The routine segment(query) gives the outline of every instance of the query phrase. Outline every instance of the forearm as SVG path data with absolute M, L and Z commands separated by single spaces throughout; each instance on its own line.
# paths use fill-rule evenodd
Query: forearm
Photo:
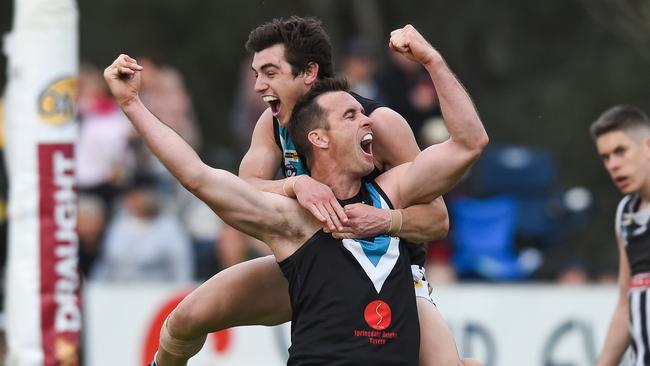
M 288 193 L 289 186 L 291 183 L 291 177 L 278 180 L 269 180 L 251 176 L 247 177 L 242 176 L 242 178 L 250 184 L 257 189 L 261 191 L 289 196 Z M 291 195 L 290 197 L 295 197 L 295 195 Z
M 161 121 L 146 108 L 139 98 L 135 98 L 121 107 L 124 112 L 143 139 L 151 151 L 180 182 L 187 187 L 193 185 L 205 167 L 198 155 L 191 147 L 188 143 L 183 140 L 173 129 Z
M 618 365 L 631 340 L 628 329 L 628 316 L 627 303 L 619 303 L 612 318 L 607 334 L 601 356 L 598 361 L 598 366 L 614 366 Z
M 463 86 L 446 64 L 444 60 L 437 51 L 433 51 L 434 53 L 429 62 L 424 65 L 430 76 L 435 86 L 438 96 L 440 107 L 448 130 L 452 140 L 468 149 L 478 153 L 488 144 L 488 136 L 481 122 L 480 118 L 470 97 Z
M 449 228 L 449 220 L 446 207 L 442 198 L 438 198 L 430 203 L 411 206 L 401 210 L 402 212 L 402 227 L 399 233 L 399 237 L 414 243 L 425 243 L 434 240 L 444 239 L 447 235 Z

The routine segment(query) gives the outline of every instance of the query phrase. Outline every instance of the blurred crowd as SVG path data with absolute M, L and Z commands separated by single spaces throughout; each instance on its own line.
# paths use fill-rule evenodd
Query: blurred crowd
M 178 184 L 146 146 L 111 97 L 98 67 L 85 64 L 80 69 L 78 110 L 80 129 L 76 150 L 79 195 L 78 230 L 80 242 L 80 268 L 87 281 L 120 282 L 145 282 L 188 283 L 195 280 L 205 280 L 221 269 L 254 256 L 267 254 L 263 246 L 223 223 L 208 207 Z M 138 59 L 143 66 L 141 98 L 157 116 L 167 123 L 196 149 L 200 149 L 200 131 L 192 109 L 192 103 L 180 73 L 173 67 L 159 63 L 150 58 L 144 57 Z

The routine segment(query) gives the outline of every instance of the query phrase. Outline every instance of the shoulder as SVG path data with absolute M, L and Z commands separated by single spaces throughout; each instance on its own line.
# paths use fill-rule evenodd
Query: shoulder
M 269 133 L 273 131 L 273 117 L 272 113 L 271 108 L 267 108 L 260 116 L 257 121 L 255 125 L 255 132 L 259 129 L 269 130 Z
M 619 202 L 616 210 L 615 219 L 615 230 L 617 235 L 621 237 L 621 227 L 623 224 L 623 215 L 625 211 L 627 211 L 629 205 L 632 201 L 634 197 L 633 195 L 625 195 Z
M 273 146 L 277 144 L 276 137 L 276 129 L 274 119 L 270 107 L 261 114 L 256 123 L 254 129 L 251 143 L 251 147 L 256 147 L 262 144 L 266 146 Z
M 372 121 L 372 129 L 374 134 L 373 147 L 373 152 L 377 160 L 381 165 L 384 170 L 391 168 L 414 159 L 420 151 L 411 128 L 405 119 L 398 113 L 387 107 L 381 107 L 373 111 L 369 116 Z
M 375 184 L 381 189 L 394 208 L 404 208 L 399 192 L 399 183 L 400 179 L 407 171 L 412 162 L 408 162 L 392 168 L 386 171 L 374 179 Z
M 631 202 L 633 198 L 633 195 L 625 195 L 619 202 L 617 206 L 615 218 L 615 220 L 617 224 L 621 222 L 624 211 L 626 211 L 627 208 Z
M 377 131 L 382 134 L 391 134 L 398 133 L 413 136 L 412 131 L 407 121 L 398 113 L 392 109 L 387 107 L 381 107 L 374 110 L 369 116 L 373 122 L 373 131 Z

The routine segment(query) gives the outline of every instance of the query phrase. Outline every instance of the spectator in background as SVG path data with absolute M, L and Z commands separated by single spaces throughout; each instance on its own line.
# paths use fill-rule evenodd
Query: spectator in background
M 163 120 L 169 121 L 171 127 L 186 141 L 194 148 L 200 147 L 200 135 L 195 120 L 192 103 L 191 99 L 187 90 L 182 76 L 180 72 L 171 66 L 157 63 L 151 58 L 147 57 L 143 57 L 138 60 L 143 67 L 141 98 L 149 105 L 152 112 Z
M 101 255 L 91 275 L 91 280 L 117 282 L 139 282 L 137 281 L 175 283 L 191 281 L 194 271 L 194 264 L 190 240 L 176 216 L 162 210 L 160 198 L 154 187 L 153 179 L 139 176 L 125 194 L 123 207 L 110 222 Z
M 101 251 L 106 224 L 107 217 L 106 206 L 103 200 L 99 197 L 86 194 L 80 194 L 79 199 L 77 215 L 77 230 L 79 241 L 79 267 L 83 276 L 87 278 L 91 271 L 96 259 Z
M 583 261 L 578 259 L 571 259 L 561 266 L 561 268 L 556 277 L 556 283 L 563 285 L 582 285 L 588 283 L 590 279 L 589 273 L 587 268 Z
M 369 99 L 375 100 L 379 98 L 379 88 L 374 78 L 376 66 L 369 49 L 368 45 L 360 38 L 353 38 L 347 43 L 340 61 L 341 67 L 340 72 L 347 78 L 350 85 L 350 90 Z
M 650 308 L 646 306 L 650 285 L 650 232 L 647 225 L 650 220 L 650 121 L 645 113 L 636 107 L 628 106 L 614 106 L 603 113 L 589 128 L 605 168 L 615 184 L 624 195 L 617 208 L 615 219 L 615 227 L 619 253 L 619 298 L 607 334 L 602 354 L 598 362 L 598 366 L 614 366 L 618 364 L 627 348 L 632 345 L 634 357 L 634 365 L 647 365 L 650 354 L 647 335 L 649 330 L 647 320 L 650 312 Z
M 78 187 L 81 192 L 97 195 L 103 199 L 107 207 L 111 208 L 115 199 L 121 192 L 123 186 L 131 173 L 133 160 L 128 147 L 128 140 L 133 130 L 128 120 L 109 95 L 108 90 L 101 73 L 96 67 L 88 64 L 81 64 L 79 76 L 79 84 L 78 111 L 80 123 L 79 135 L 76 146 L 77 172 Z
M 187 193 L 190 197 L 182 200 L 187 204 L 181 208 L 181 219 L 191 238 L 195 261 L 195 279 L 205 281 L 221 270 L 254 257 L 271 254 L 266 245 L 237 230 L 226 224 L 204 203 L 193 195 Z
M 391 108 L 400 112 L 409 123 L 421 148 L 426 147 L 421 135 L 423 126 L 432 118 L 440 115 L 439 105 L 435 88 L 429 77 L 418 64 L 400 54 L 390 53 L 387 65 L 378 75 L 378 83 L 381 94 L 381 100 Z
M 431 285 L 455 283 L 457 280 L 457 274 L 451 259 L 452 251 L 451 245 L 448 241 L 443 239 L 444 240 L 435 241 L 428 244 L 426 267 L 427 279 Z
M 179 71 L 170 66 L 158 63 L 153 58 L 144 56 L 138 60 L 143 66 L 141 96 L 142 100 L 149 106 L 151 111 L 162 120 L 167 121 L 176 132 L 195 149 L 200 149 L 200 133 L 194 115 L 191 99 L 187 90 L 182 76 Z M 172 197 L 177 196 L 180 187 L 173 178 L 158 160 L 147 148 L 142 141 L 140 136 L 134 133 L 131 137 L 131 147 L 135 154 L 136 168 L 140 174 L 145 174 L 155 177 L 157 186 L 161 193 L 166 194 Z
M 272 254 L 267 245 L 260 241 L 243 233 L 224 223 L 219 240 L 217 248 L 217 255 L 219 259 L 219 264 L 222 270 L 234 265 L 253 258 Z
M 240 152 L 242 155 L 246 152 L 246 148 L 250 145 L 252 133 L 258 118 L 268 107 L 267 103 L 260 99 L 258 94 L 254 91 L 255 79 L 255 72 L 251 69 L 252 57 L 249 56 L 243 60 L 241 67 L 238 85 L 237 86 L 230 121 L 230 128 L 236 135 L 239 143 L 242 148 Z

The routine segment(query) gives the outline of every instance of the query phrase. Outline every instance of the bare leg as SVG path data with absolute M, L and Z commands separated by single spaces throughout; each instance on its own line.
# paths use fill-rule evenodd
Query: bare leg
M 238 264 L 221 271 L 192 292 L 177 306 L 168 319 L 167 330 L 175 341 L 193 344 L 205 342 L 205 334 L 236 326 L 251 325 L 277 325 L 291 320 L 291 308 L 288 293 L 288 284 L 273 256 L 267 256 Z M 159 366 L 185 366 L 188 359 L 195 354 L 174 354 L 159 346 L 156 360 Z
M 482 366 L 478 361 L 467 359 L 460 360 L 458 353 L 456 344 L 451 331 L 442 317 L 436 306 L 429 301 L 420 297 L 416 297 L 420 327 L 420 366 Z

